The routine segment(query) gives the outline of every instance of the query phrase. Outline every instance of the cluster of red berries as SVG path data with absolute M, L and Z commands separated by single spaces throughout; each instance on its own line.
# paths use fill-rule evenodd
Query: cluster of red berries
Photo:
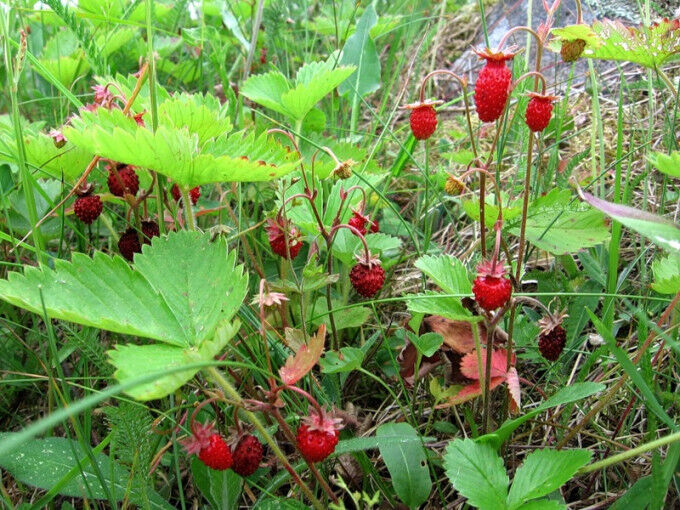
M 183 444 L 189 454 L 197 454 L 200 460 L 208 467 L 215 470 L 222 470 L 231 469 L 238 474 L 244 477 L 252 475 L 259 467 L 263 457 L 264 448 L 258 439 L 251 434 L 243 434 L 236 443 L 233 449 L 221 435 L 217 433 L 211 424 L 193 424 L 192 429 L 192 436 L 185 440 Z
M 193 205 L 196 205 L 201 195 L 200 187 L 197 186 L 189 190 L 189 196 L 191 201 Z M 177 203 L 181 198 L 181 192 L 176 182 L 171 188 L 171 193 L 174 199 Z
M 141 233 L 132 227 L 128 228 L 120 237 L 118 243 L 118 248 L 120 252 L 127 260 L 132 261 L 135 253 L 141 253 L 143 244 L 150 244 L 152 238 L 160 235 L 159 226 L 155 221 L 146 220 L 141 222 Z

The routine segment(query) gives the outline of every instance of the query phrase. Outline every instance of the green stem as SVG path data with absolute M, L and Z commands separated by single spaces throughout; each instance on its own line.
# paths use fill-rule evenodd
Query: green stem
M 260 433 L 263 438 L 268 444 L 274 454 L 290 474 L 314 507 L 318 510 L 326 510 L 320 501 L 314 495 L 311 490 L 302 480 L 290 464 L 285 455 L 281 450 L 271 435 L 253 412 L 243 409 L 244 414 L 250 422 Z M 208 367 L 205 370 L 215 383 L 222 388 L 226 395 L 230 398 L 237 404 L 242 404 L 242 399 L 239 393 L 223 375 L 214 367 Z
M 640 454 L 680 440 L 680 431 L 679 431 L 663 437 L 610 457 L 583 467 L 576 474 L 583 474 L 602 469 L 617 463 L 639 455 Z
M 190 198 L 188 190 L 184 188 L 180 188 L 182 197 L 182 204 L 185 212 L 187 223 L 187 228 L 194 231 L 197 230 L 195 219 L 192 208 L 192 204 Z
M 672 81 L 664 71 L 660 68 L 656 68 L 655 70 L 657 74 L 672 93 L 677 102 L 679 98 L 678 95 L 678 91 Z

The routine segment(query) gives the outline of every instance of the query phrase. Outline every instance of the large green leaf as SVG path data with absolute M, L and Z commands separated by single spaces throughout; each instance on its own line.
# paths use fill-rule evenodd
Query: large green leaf
M 246 295 L 247 279 L 241 266 L 235 266 L 235 254 L 227 254 L 225 240 L 210 243 L 209 236 L 191 232 L 177 232 L 163 238 L 156 238 L 135 259 L 138 269 L 134 270 L 119 256 L 112 257 L 97 251 L 92 259 L 82 254 L 74 254 L 72 262 L 56 261 L 54 269 L 27 267 L 23 275 L 16 272 L 10 273 L 7 280 L 0 280 L 0 298 L 41 315 L 43 299 L 48 316 L 119 333 L 148 337 L 181 347 L 189 347 L 197 345 L 214 331 L 218 321 L 229 319 Z
M 477 321 L 482 320 L 481 316 L 473 316 L 471 312 L 462 305 L 461 298 L 443 295 L 436 292 L 428 291 L 422 294 L 411 294 L 404 296 L 408 310 L 414 313 L 421 313 L 431 315 L 439 315 L 454 320 Z
M 677 54 L 680 43 L 680 30 L 674 29 L 672 21 L 664 20 L 654 27 L 634 26 L 628 26 L 618 21 L 605 20 L 593 22 L 591 27 L 585 24 L 575 25 L 553 29 L 551 33 L 557 37 L 549 44 L 549 48 L 556 52 L 560 51 L 561 41 L 581 39 L 587 42 L 583 54 L 587 58 L 635 62 L 643 66 L 653 69 L 662 65 L 671 57 Z
M 185 119 L 173 109 L 174 116 L 170 117 L 168 109 L 162 118 L 173 125 L 160 124 L 156 132 L 140 126 L 132 119 L 126 116 L 119 110 L 99 109 L 95 112 L 82 111 L 81 116 L 73 119 L 70 126 L 64 129 L 65 137 L 76 146 L 109 159 L 151 169 L 170 178 L 180 185 L 188 188 L 204 184 L 228 181 L 265 181 L 274 179 L 293 171 L 298 159 L 263 133 L 258 136 L 252 131 L 219 136 L 202 142 L 198 133 L 192 133 L 189 128 L 198 130 L 202 136 L 213 133 L 205 125 L 206 119 L 196 123 L 189 119 Z M 175 125 L 184 122 L 190 123 L 179 128 Z
M 28 485 L 42 489 L 49 490 L 59 485 L 58 493 L 64 496 L 80 498 L 85 497 L 92 499 L 107 499 L 106 492 L 80 443 L 65 438 L 52 437 L 43 439 L 34 439 L 23 443 L 22 448 L 0 456 L 0 466 L 17 480 Z M 107 489 L 115 501 L 120 502 L 127 500 L 141 507 L 149 506 L 153 509 L 169 509 L 174 508 L 150 488 L 144 488 L 134 485 L 130 486 L 130 475 L 127 470 L 104 454 L 93 452 L 99 471 L 103 476 Z M 9 437 L 9 434 L 0 434 L 0 440 Z
M 204 341 L 199 346 L 181 347 L 161 344 L 141 345 L 129 344 L 125 345 L 117 344 L 114 349 L 107 352 L 111 362 L 116 368 L 115 377 L 119 382 L 123 383 L 133 380 L 141 373 L 165 372 L 171 369 L 205 361 L 209 361 L 219 354 L 228 342 L 236 333 L 241 325 L 236 319 L 234 323 L 226 322 L 217 330 L 212 338 Z M 165 397 L 179 388 L 196 374 L 199 369 L 189 369 L 181 372 L 176 372 L 149 383 L 137 386 L 125 392 L 138 400 L 150 400 Z
M 660 216 L 625 205 L 608 202 L 583 191 L 582 193 L 583 199 L 593 206 L 624 225 L 640 234 L 665 249 L 675 253 L 680 251 L 680 229 L 678 225 Z
M 508 498 L 508 507 L 512 510 L 518 508 L 530 500 L 545 496 L 556 490 L 569 480 L 580 468 L 589 462 L 593 452 L 582 449 L 574 450 L 562 450 L 542 449 L 533 452 L 527 456 L 523 463 L 516 471 Z
M 379 450 L 390 474 L 393 486 L 400 499 L 411 508 L 417 507 L 428 499 L 432 486 L 424 448 L 419 441 L 410 441 L 408 442 L 392 442 L 379 444 Z M 406 423 L 388 423 L 380 426 L 376 432 L 376 437 L 389 436 L 400 436 L 417 439 L 419 434 L 412 426 Z
M 332 55 L 327 61 L 307 63 L 299 69 L 295 80 L 291 83 L 282 73 L 275 71 L 250 77 L 243 85 L 240 90 L 241 94 L 253 101 L 297 121 L 301 121 L 314 106 L 325 96 L 332 91 L 354 72 L 355 68 L 351 66 L 335 67 L 335 59 Z
M 428 255 L 416 259 L 415 266 L 428 276 L 445 292 L 451 294 L 470 294 L 473 290 L 468 276 L 467 271 L 460 260 L 450 255 L 441 255 L 436 257 Z
M 371 28 L 375 26 L 378 20 L 374 6 L 369 4 L 357 23 L 356 32 L 348 38 L 343 48 L 340 60 L 340 65 L 352 65 L 356 67 L 356 73 L 339 85 L 338 92 L 342 94 L 351 93 L 352 97 L 355 93 L 363 97 L 379 88 L 381 81 L 381 68 L 379 56 L 370 33 Z
M 652 264 L 652 270 L 654 277 L 654 281 L 650 286 L 656 291 L 663 294 L 674 294 L 680 291 L 680 253 L 673 253 L 661 259 L 655 260 Z
M 230 120 L 227 116 L 228 109 L 220 104 L 219 100 L 215 96 L 183 93 L 175 96 L 159 105 L 159 124 L 178 129 L 186 127 L 190 133 L 198 135 L 200 147 L 210 139 L 215 138 L 231 131 L 232 125 Z
M 490 445 L 476 442 L 471 439 L 454 439 L 448 446 L 444 455 L 444 466 L 448 477 L 455 489 L 462 495 L 468 499 L 468 503 L 477 507 L 481 510 L 500 510 L 506 508 L 509 480 L 502 460 Z
M 680 151 L 674 151 L 668 155 L 661 153 L 654 153 L 649 158 L 653 165 L 661 172 L 675 178 L 680 178 Z

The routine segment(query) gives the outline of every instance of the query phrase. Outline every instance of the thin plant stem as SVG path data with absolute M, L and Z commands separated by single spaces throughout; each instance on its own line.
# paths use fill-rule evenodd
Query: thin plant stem
M 180 188 L 182 199 L 183 205 L 185 213 L 187 224 L 187 228 L 193 231 L 197 230 L 195 219 L 192 208 L 192 204 L 190 198 L 189 191 L 183 187 Z
M 490 418 L 490 384 L 491 376 L 490 378 L 492 359 L 493 340 L 495 325 L 488 324 L 487 327 L 486 352 L 486 367 L 484 373 L 484 410 L 482 428 L 482 434 L 486 434 L 488 430 Z

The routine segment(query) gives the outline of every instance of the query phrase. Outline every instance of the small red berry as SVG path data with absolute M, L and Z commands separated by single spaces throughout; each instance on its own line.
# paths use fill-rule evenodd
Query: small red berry
M 263 446 L 256 437 L 250 434 L 246 434 L 238 443 L 233 452 L 233 462 L 232 469 L 238 474 L 245 477 L 252 475 L 258 469 L 263 457 Z
M 492 311 L 505 305 L 511 297 L 512 291 L 512 282 L 505 276 L 505 272 L 502 263 L 485 262 L 479 265 L 477 278 L 473 282 L 472 290 L 478 305 L 483 309 L 487 311 Z
M 372 220 L 371 224 L 369 229 L 370 233 L 375 233 L 379 232 L 379 224 L 378 220 Z
M 288 258 L 288 252 L 290 252 L 290 259 L 296 258 L 303 244 L 299 230 L 281 217 L 277 219 L 269 219 L 267 228 L 269 244 L 274 253 L 284 258 Z M 286 235 L 288 239 L 288 248 L 286 244 Z
M 359 261 L 351 270 L 349 274 L 350 281 L 357 293 L 364 297 L 372 297 L 379 292 L 385 282 L 385 271 L 380 265 L 379 259 L 371 259 L 368 263 L 363 259 L 359 259 Z
M 419 140 L 424 140 L 429 138 L 435 131 L 438 123 L 436 113 L 433 104 L 426 103 L 422 103 L 411 108 L 410 117 L 410 128 L 415 138 Z
M 340 419 L 333 418 L 324 412 L 322 415 L 314 414 L 303 419 L 303 424 L 298 428 L 297 435 L 297 445 L 303 457 L 309 462 L 319 462 L 325 459 L 333 453 L 338 442 L 339 436 L 339 431 L 342 427 Z
M 152 238 L 160 235 L 159 225 L 154 221 L 141 221 L 141 227 L 142 233 L 145 238 L 144 241 L 147 244 L 149 244 Z
M 505 53 L 501 52 L 495 53 L 487 49 L 483 51 L 476 51 L 478 56 L 486 60 L 486 64 L 479 73 L 475 86 L 475 93 L 474 97 L 477 114 L 482 122 L 492 122 L 498 119 L 505 110 L 512 78 L 512 73 L 506 66 L 506 61 L 511 60 L 515 54 L 511 52 Z
M 103 205 L 100 196 L 95 194 L 88 194 L 86 195 L 77 197 L 74 203 L 74 213 L 84 224 L 91 224 L 96 220 L 103 211 Z
M 196 187 L 191 189 L 189 192 L 190 199 L 193 205 L 196 205 L 201 195 L 200 187 Z M 181 192 L 176 182 L 171 189 L 171 193 L 175 201 L 179 201 L 181 197 Z
M 229 469 L 232 465 L 233 461 L 231 449 L 224 439 L 214 431 L 214 427 L 210 424 L 192 424 L 192 436 L 182 441 L 183 445 L 189 454 L 198 454 L 199 459 L 207 466 L 216 470 L 224 470 Z
M 107 182 L 109 190 L 114 196 L 123 197 L 127 193 L 133 195 L 137 194 L 139 187 L 139 179 L 133 167 L 128 165 L 121 165 L 117 164 L 116 168 L 110 167 Z
M 354 228 L 358 231 L 363 235 L 367 234 L 366 233 L 366 225 L 368 218 L 361 213 L 357 211 L 353 211 L 353 215 L 348 221 L 348 225 Z
M 564 312 L 554 315 L 549 315 L 539 320 L 540 332 L 539 331 L 538 345 L 541 355 L 547 360 L 552 361 L 556 361 L 562 352 L 566 343 L 566 332 L 562 325 L 563 319 L 567 316 Z
M 232 466 L 233 460 L 231 450 L 223 438 L 218 434 L 215 433 L 210 436 L 208 445 L 201 449 L 199 455 L 199 459 L 207 466 L 215 470 L 224 470 L 228 469 Z
M 532 93 L 530 95 L 530 100 L 527 106 L 525 117 L 525 122 L 532 132 L 542 132 L 548 125 L 551 118 L 553 107 L 552 103 L 556 98 L 555 96 Z

